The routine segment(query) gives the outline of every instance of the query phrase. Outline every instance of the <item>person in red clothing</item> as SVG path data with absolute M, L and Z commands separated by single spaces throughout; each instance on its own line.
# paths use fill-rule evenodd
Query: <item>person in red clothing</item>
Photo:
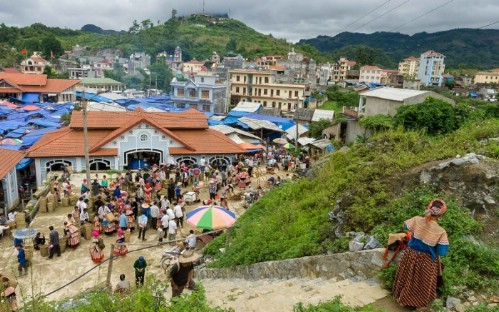
M 417 216 L 405 221 L 405 227 L 413 233 L 399 265 L 394 283 L 393 290 L 396 300 L 401 305 L 416 308 L 422 308 L 427 306 L 437 298 L 437 279 L 441 269 L 440 257 L 446 255 L 449 246 L 449 242 L 446 231 L 437 223 L 447 210 L 446 204 L 443 200 L 436 198 L 430 202 L 425 212 L 424 217 Z

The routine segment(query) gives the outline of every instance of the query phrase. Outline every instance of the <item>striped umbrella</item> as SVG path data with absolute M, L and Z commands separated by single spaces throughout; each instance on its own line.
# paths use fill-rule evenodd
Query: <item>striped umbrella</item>
M 187 223 L 194 227 L 199 228 L 205 229 L 212 230 L 220 229 L 229 227 L 236 222 L 236 217 L 234 213 L 220 206 L 208 205 L 210 206 L 202 206 L 198 207 L 191 211 L 186 214 L 186 219 Z
M 4 139 L 0 141 L 0 144 L 3 145 L 15 145 L 22 144 L 22 140 L 18 139 L 6 138 L 8 139 Z
M 277 138 L 272 141 L 272 142 L 280 145 L 283 145 L 289 142 L 284 138 Z
M 293 144 L 287 143 L 283 145 L 283 148 L 287 149 L 291 149 L 295 147 Z

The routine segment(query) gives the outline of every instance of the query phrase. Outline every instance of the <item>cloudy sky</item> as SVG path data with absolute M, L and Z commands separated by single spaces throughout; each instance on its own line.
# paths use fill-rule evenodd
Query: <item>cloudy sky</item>
M 296 41 L 303 38 L 313 38 L 319 35 L 328 35 L 333 36 L 342 31 L 370 33 L 378 31 L 396 31 L 408 34 L 425 31 L 430 32 L 459 28 L 490 28 L 499 29 L 499 0 L 325 0 L 253 0 L 182 0 L 176 1 L 163 0 L 3 0 L 0 12 L 0 21 L 9 26 L 26 26 L 38 22 L 51 26 L 74 29 L 78 29 L 87 24 L 94 24 L 104 29 L 127 30 L 134 20 L 141 21 L 150 18 L 154 23 L 167 21 L 174 7 L 180 16 L 202 12 L 204 3 L 205 13 L 228 13 L 230 17 L 237 19 L 265 34 L 271 34 L 275 37 Z

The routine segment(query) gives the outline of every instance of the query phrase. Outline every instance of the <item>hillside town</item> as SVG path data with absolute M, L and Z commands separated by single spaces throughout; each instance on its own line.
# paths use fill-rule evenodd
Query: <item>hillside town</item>
M 314 175 L 314 168 L 321 168 L 329 156 L 375 134 L 377 129 L 362 122 L 366 117 L 393 116 L 403 107 L 436 101 L 454 106 L 462 99 L 498 106 L 499 67 L 477 72 L 473 76 L 450 74 L 444 61 L 453 56 L 430 50 L 401 59 L 397 68 L 383 68 L 344 56 L 321 63 L 291 46 L 285 55 L 261 55 L 255 59 L 230 51 L 221 55 L 214 51 L 203 60 L 188 59 L 182 46 L 153 55 L 138 50 L 128 55 L 117 49 L 92 49 L 81 42 L 60 55 L 22 49 L 23 60 L 11 67 L 0 67 L 0 230 L 1 258 L 6 267 L 0 267 L 5 299 L 16 291 L 19 305 L 25 304 L 18 293 L 29 286 L 28 265 L 34 277 L 48 281 L 41 286 L 43 293 L 60 288 L 96 265 L 105 273 L 85 278 L 71 290 L 49 293 L 48 300 L 61 300 L 102 284 L 114 287 L 117 282 L 129 291 L 144 285 L 144 273 L 162 277 L 168 270 L 157 257 L 165 249 L 178 251 L 179 267 L 183 256 L 199 267 L 192 252 L 199 253 L 223 232 L 229 249 L 231 226 L 256 202 L 274 190 Z M 360 300 L 354 293 L 356 287 L 374 295 L 362 305 L 371 304 L 388 296 L 386 292 L 372 289 L 367 277 L 355 285 L 362 272 L 349 275 L 348 292 L 340 293 L 349 303 Z M 373 235 L 351 232 L 355 239 L 347 248 L 350 252 L 367 252 L 386 246 Z M 202 207 L 209 209 L 219 208 L 229 224 L 200 226 L 193 216 Z M 153 71 L 151 60 L 159 60 L 169 71 L 165 88 L 158 88 L 158 72 Z M 170 301 L 195 288 L 193 277 L 180 288 L 173 282 Z M 140 84 L 131 85 L 111 78 L 117 72 Z M 429 206 L 446 207 L 446 202 L 435 200 Z M 384 263 L 380 255 L 374 254 L 372 262 Z M 440 214 L 431 215 L 436 221 L 447 209 L 443 207 Z M 43 271 L 44 266 L 53 266 L 53 272 Z M 321 300 L 332 300 L 325 293 Z M 147 250 L 133 253 L 139 247 Z M 215 21 L 225 17 L 210 17 Z

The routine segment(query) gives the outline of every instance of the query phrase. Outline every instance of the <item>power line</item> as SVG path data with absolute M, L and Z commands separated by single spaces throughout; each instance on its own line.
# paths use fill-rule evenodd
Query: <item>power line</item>
M 386 1 L 360 17 L 351 23 L 339 30 L 336 34 L 342 33 L 341 32 L 357 22 L 373 12 L 382 7 L 391 1 L 392 0 L 388 0 Z
M 498 20 L 494 22 L 493 22 L 478 28 L 478 29 L 482 29 L 487 27 L 490 26 L 494 25 L 498 23 L 499 23 L 499 20 Z
M 432 9 L 414 18 L 409 21 L 391 29 L 388 31 L 391 32 L 397 30 L 402 27 L 414 21 L 431 13 L 448 4 L 454 1 L 455 0 L 449 0 L 443 4 Z
M 406 1 L 393 8 L 378 16 L 363 24 L 353 30 L 354 31 L 355 31 L 363 27 L 380 18 L 384 16 L 409 2 L 411 0 L 406 0 Z

